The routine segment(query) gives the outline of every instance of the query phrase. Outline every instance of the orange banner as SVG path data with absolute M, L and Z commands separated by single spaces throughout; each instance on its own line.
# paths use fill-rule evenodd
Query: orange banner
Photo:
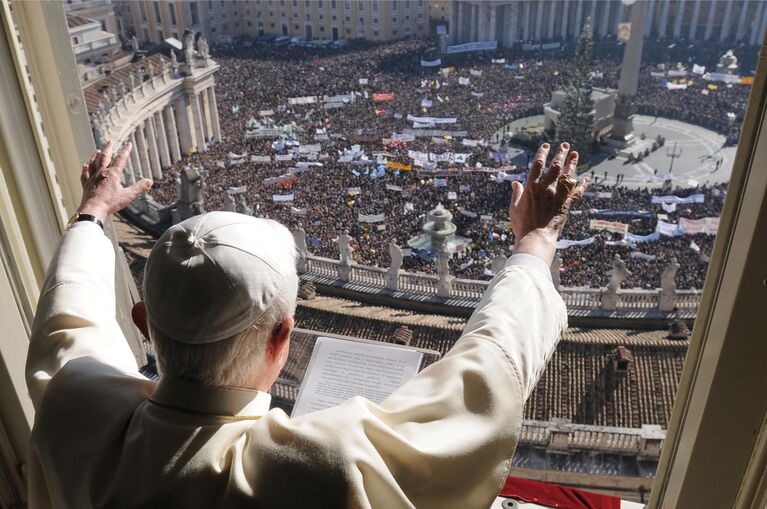
M 740 78 L 740 84 L 745 85 L 753 85 L 754 79 L 754 77 L 750 76 L 745 76 Z
M 393 169 L 397 169 L 405 171 L 412 171 L 412 165 L 408 165 L 406 164 L 388 161 L 387 161 L 386 165 L 388 166 L 386 167 Z
M 390 101 L 394 100 L 395 96 L 396 95 L 392 92 L 390 93 L 374 93 L 373 96 L 373 101 L 378 102 Z

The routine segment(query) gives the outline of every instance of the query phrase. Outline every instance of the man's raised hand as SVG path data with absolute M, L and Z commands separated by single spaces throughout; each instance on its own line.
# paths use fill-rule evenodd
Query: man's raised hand
M 116 158 L 112 160 L 113 143 L 110 139 L 103 151 L 97 150 L 92 157 L 89 163 L 83 165 L 81 175 L 81 183 L 83 187 L 83 196 L 78 212 L 93 215 L 105 223 L 107 216 L 120 210 L 129 204 L 140 195 L 149 191 L 152 185 L 152 179 L 143 179 L 128 187 L 123 187 L 122 182 L 123 171 L 132 149 L 132 144 L 129 142 L 124 145 Z
M 554 253 L 556 241 L 563 227 L 573 203 L 580 198 L 588 185 L 590 178 L 584 177 L 579 184 L 574 179 L 578 158 L 577 152 L 569 152 L 569 144 L 565 142 L 559 145 L 549 168 L 546 170 L 545 165 L 550 147 L 546 142 L 538 149 L 525 185 L 518 182 L 512 182 L 512 197 L 509 209 L 511 226 L 515 236 L 514 252 L 534 254 L 550 265 Z

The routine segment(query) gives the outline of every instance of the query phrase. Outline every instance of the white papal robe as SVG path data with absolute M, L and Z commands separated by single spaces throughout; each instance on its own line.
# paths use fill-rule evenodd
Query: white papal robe
M 151 381 L 141 375 L 115 318 L 115 260 L 112 245 L 96 224 L 80 222 L 65 232 L 48 271 L 34 322 L 27 367 L 28 386 L 37 411 L 28 457 L 30 507 L 102 508 L 142 507 L 185 508 L 238 507 L 281 508 L 317 507 L 338 508 L 488 508 L 504 482 L 520 432 L 524 404 L 554 350 L 567 321 L 564 303 L 551 283 L 547 265 L 530 255 L 514 255 L 492 281 L 458 342 L 444 358 L 423 370 L 379 405 L 358 397 L 333 408 L 291 419 L 280 409 L 269 410 L 269 394 L 234 388 L 210 387 L 177 380 Z

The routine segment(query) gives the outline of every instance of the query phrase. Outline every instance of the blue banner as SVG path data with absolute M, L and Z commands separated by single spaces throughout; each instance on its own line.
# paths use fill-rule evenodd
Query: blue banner
M 621 217 L 652 219 L 653 213 L 649 211 L 636 211 L 620 209 L 590 209 L 589 214 L 594 217 L 608 217 L 610 218 Z

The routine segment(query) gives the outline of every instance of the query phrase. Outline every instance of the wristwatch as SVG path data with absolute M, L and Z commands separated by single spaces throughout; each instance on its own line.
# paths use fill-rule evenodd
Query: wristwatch
M 79 213 L 75 213 L 70 219 L 67 224 L 67 228 L 73 225 L 74 223 L 82 221 L 92 222 L 96 224 L 103 229 L 104 225 L 100 219 L 95 216 L 88 214 Z

